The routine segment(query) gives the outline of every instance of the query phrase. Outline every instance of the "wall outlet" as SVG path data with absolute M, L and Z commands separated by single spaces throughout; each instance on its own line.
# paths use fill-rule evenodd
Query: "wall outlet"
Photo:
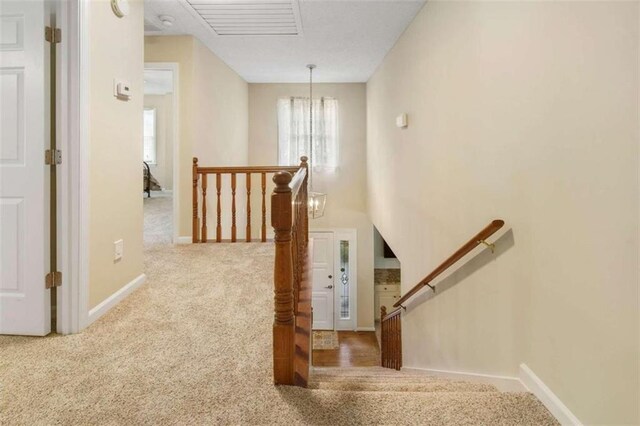
M 123 256 L 123 244 L 124 244 L 122 239 L 121 239 L 114 242 L 114 261 L 116 262 L 121 260 Z

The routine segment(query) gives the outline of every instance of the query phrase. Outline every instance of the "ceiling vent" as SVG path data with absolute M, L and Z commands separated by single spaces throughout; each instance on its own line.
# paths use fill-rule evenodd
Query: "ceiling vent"
M 283 36 L 292 36 L 301 35 L 301 24 L 298 0 L 187 0 L 190 5 L 201 18 L 220 36 L 264 36 L 268 35 Z

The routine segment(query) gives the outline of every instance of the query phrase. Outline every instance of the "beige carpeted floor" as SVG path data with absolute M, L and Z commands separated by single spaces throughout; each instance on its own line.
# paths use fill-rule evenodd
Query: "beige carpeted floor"
M 172 221 L 173 215 L 172 209 L 173 198 L 171 192 L 161 191 L 151 191 L 151 197 L 147 197 L 144 193 L 143 205 L 144 203 L 144 240 L 145 244 L 171 243 L 172 239 L 173 225 Z
M 0 337 L 0 424 L 130 425 L 139 424 L 410 424 L 433 425 L 470 424 L 556 424 L 541 403 L 528 393 L 501 393 L 484 385 L 455 383 L 428 377 L 390 377 L 392 371 L 319 369 L 313 375 L 312 389 L 273 386 L 271 373 L 272 275 L 274 246 L 270 243 L 205 244 L 178 246 L 148 241 L 146 248 L 147 283 L 118 306 L 80 334 L 68 336 L 53 335 L 45 338 Z

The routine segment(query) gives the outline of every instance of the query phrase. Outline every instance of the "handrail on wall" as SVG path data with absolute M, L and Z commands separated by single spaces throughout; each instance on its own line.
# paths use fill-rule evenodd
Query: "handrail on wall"
M 498 219 L 494 220 L 482 230 L 461 247 L 410 290 L 395 303 L 392 307 L 399 307 L 419 291 L 426 286 L 430 287 L 435 292 L 435 287 L 429 284 L 432 281 L 459 260 L 479 245 L 483 244 L 487 246 L 493 251 L 495 246 L 486 242 L 486 239 L 503 227 L 505 221 Z

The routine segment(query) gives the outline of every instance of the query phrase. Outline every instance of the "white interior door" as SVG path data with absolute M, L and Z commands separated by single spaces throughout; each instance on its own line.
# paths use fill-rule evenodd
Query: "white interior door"
M 48 144 L 47 93 L 48 47 L 44 39 L 45 15 L 44 2 L 36 0 L 24 1 L 0 0 L 0 7 L 0 334 L 44 335 L 50 333 L 50 291 L 45 289 L 45 276 L 49 269 L 49 230 L 48 175 L 44 160 L 44 151 Z
M 315 232 L 309 234 L 313 240 L 313 289 L 312 293 L 313 325 L 313 330 L 334 330 L 334 324 L 334 244 L 332 232 Z

